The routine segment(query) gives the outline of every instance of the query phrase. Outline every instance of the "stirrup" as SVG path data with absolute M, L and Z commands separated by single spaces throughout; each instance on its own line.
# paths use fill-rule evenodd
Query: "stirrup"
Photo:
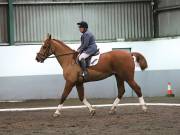
M 88 76 L 88 72 L 87 71 L 83 71 L 81 74 L 81 75 L 85 81 L 86 79 L 87 81 Z

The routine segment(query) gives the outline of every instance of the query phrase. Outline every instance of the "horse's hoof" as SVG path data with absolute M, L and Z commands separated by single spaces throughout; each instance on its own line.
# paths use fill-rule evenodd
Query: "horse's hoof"
M 96 112 L 94 108 L 93 110 L 90 111 L 90 115 L 93 116 L 94 116 Z
M 109 114 L 112 115 L 116 114 L 116 110 L 111 110 L 110 109 Z
M 60 116 L 62 114 L 58 113 L 54 113 L 53 116 L 55 118 Z

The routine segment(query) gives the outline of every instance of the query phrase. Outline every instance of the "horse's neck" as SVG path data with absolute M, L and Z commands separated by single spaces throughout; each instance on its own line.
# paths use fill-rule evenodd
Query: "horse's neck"
M 55 53 L 54 55 L 56 56 L 64 54 L 72 53 L 75 51 L 73 50 L 67 46 L 63 43 L 61 43 L 61 41 L 54 40 L 53 43 L 55 47 Z M 62 67 L 63 68 L 64 68 L 69 65 L 73 63 L 74 61 L 75 63 L 74 57 L 73 59 L 73 54 L 68 54 L 70 55 L 65 55 L 57 57 L 57 59 L 59 63 Z

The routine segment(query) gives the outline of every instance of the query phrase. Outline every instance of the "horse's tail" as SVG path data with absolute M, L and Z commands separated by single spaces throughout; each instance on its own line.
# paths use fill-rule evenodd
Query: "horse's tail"
M 133 57 L 134 55 L 136 59 L 136 61 L 139 65 L 141 69 L 141 70 L 145 70 L 148 66 L 147 62 L 144 56 L 141 54 L 137 52 L 133 52 L 131 53 Z

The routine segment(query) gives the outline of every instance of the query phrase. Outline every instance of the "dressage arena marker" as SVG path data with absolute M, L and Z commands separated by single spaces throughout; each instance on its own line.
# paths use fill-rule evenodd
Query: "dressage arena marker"
M 58 108 L 56 107 L 41 107 L 37 108 L 12 108 L 4 109 L 0 109 L 0 112 L 9 112 L 24 111 L 35 111 L 50 110 L 54 110 Z M 146 103 L 146 105 L 151 106 L 175 106 L 180 107 L 180 104 L 166 103 Z M 74 109 L 83 108 L 87 108 L 86 106 L 82 105 L 80 106 L 65 106 L 61 109 Z M 127 103 L 123 104 L 118 104 L 118 106 L 138 106 L 141 104 L 137 103 Z M 111 104 L 102 104 L 100 105 L 92 105 L 92 107 L 98 107 L 96 108 L 103 107 L 110 107 L 113 105 Z

